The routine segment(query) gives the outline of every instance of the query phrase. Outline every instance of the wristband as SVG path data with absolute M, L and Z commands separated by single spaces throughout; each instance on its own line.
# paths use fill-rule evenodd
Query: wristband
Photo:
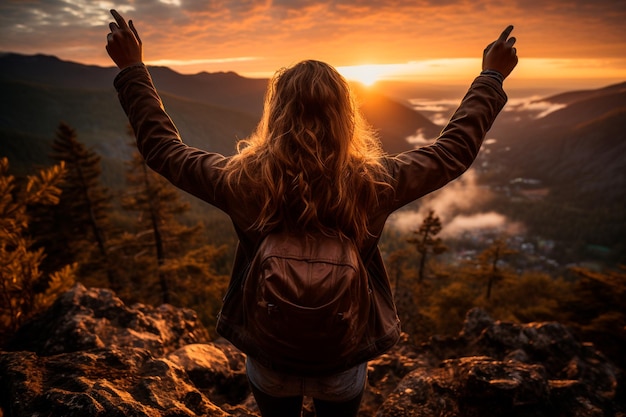
M 119 79 L 120 79 L 127 73 L 132 71 L 137 68 L 146 68 L 145 64 L 141 62 L 142 63 L 136 63 L 126 67 L 118 72 L 118 73 L 114 79 L 114 85 L 116 85 Z
M 487 69 L 482 71 L 480 75 L 483 75 L 491 77 L 497 79 L 502 84 L 505 78 L 501 73 L 495 70 Z

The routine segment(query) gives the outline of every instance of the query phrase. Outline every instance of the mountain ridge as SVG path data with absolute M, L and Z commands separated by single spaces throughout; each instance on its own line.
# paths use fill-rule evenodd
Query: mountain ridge
M 527 207 L 508 202 L 516 217 L 527 224 L 537 223 L 535 230 L 543 231 L 548 221 L 562 211 L 580 213 L 575 222 L 586 222 L 585 231 L 578 234 L 585 243 L 615 246 L 620 258 L 626 261 L 626 81 L 595 90 L 581 90 L 547 97 L 537 101 L 561 106 L 543 116 L 542 111 L 510 102 L 496 120 L 487 137 L 497 139 L 486 143 L 475 165 L 481 173 L 481 185 L 495 189 L 513 189 L 516 178 L 536 179 L 547 192 L 543 200 L 532 202 L 541 211 L 541 203 L 551 208 L 541 224 Z M 34 166 L 50 164 L 47 156 L 59 122 L 65 122 L 74 128 L 83 144 L 101 154 L 105 185 L 119 188 L 123 183 L 124 163 L 133 151 L 127 131 L 127 120 L 118 102 L 113 82 L 118 70 L 63 61 L 47 55 L 28 56 L 6 53 L 0 55 L 0 86 L 6 98 L 0 102 L 0 156 L 8 156 L 13 171 L 19 174 L 31 173 Z M 155 84 L 184 141 L 192 146 L 229 155 L 235 152 L 237 142 L 252 133 L 260 119 L 267 80 L 246 78 L 230 72 L 183 75 L 165 67 L 149 67 Z M 379 131 L 383 149 L 391 155 L 413 148 L 407 138 L 415 135 L 433 141 L 443 128 L 402 100 L 390 98 L 382 91 L 354 84 L 354 90 L 365 118 Z M 610 219 L 611 227 L 596 228 L 591 220 L 599 209 Z
M 126 141 L 126 119 L 117 101 L 112 81 L 119 71 L 113 67 L 101 67 L 60 60 L 56 57 L 42 54 L 30 55 L 2 52 L 0 56 L 0 86 L 7 96 L 0 108 L 0 143 L 6 144 L 11 135 L 52 140 L 57 123 L 63 121 L 75 128 L 81 140 L 103 152 L 105 157 L 121 158 L 119 143 Z M 193 146 L 231 155 L 235 150 L 235 143 L 253 131 L 261 115 L 264 94 L 269 80 L 244 78 L 233 72 L 181 74 L 166 67 L 150 67 L 151 74 L 167 108 L 186 142 Z M 606 151 L 598 143 L 619 144 L 625 142 L 619 128 L 624 126 L 619 117 L 607 117 L 610 113 L 626 107 L 626 82 L 594 90 L 580 90 L 547 97 L 541 101 L 567 105 L 543 117 L 516 121 L 505 112 L 495 122 L 491 132 L 499 138 L 499 148 L 511 148 L 504 158 L 513 170 L 529 176 L 540 176 L 558 167 L 558 163 L 547 167 L 545 161 L 558 161 L 560 154 L 553 142 L 567 142 L 566 137 L 577 138 L 584 129 L 577 129 L 594 124 L 598 130 L 595 140 L 586 129 L 587 141 L 573 140 L 569 142 L 580 148 L 577 153 L 592 155 Z M 355 84 L 354 88 L 366 119 L 379 131 L 384 150 L 392 154 L 411 149 L 407 138 L 420 132 L 424 137 L 434 139 L 442 129 L 420 113 L 378 91 Z M 108 148 L 104 145 L 110 141 L 116 145 Z
M 606 94 L 607 93 L 620 93 L 626 91 L 626 82 L 622 82 L 597 89 L 591 89 L 571 91 L 550 96 L 541 100 L 545 101 L 563 104 L 567 104 Z
M 19 124 L 20 119 L 34 111 L 42 119 L 56 118 L 69 124 L 77 130 L 80 138 L 90 144 L 95 141 L 94 136 L 102 133 L 99 125 L 112 118 L 120 127 L 115 135 L 110 128 L 104 132 L 114 136 L 116 141 L 125 135 L 125 121 L 113 89 L 113 80 L 119 71 L 115 68 L 89 66 L 61 60 L 53 56 L 40 54 L 31 56 L 3 52 L 0 56 L 0 80 L 4 91 L 10 91 L 0 112 L 3 116 L 0 130 L 26 136 L 44 136 L 47 131 L 51 141 L 56 127 L 36 123 Z M 172 116 L 185 141 L 196 146 L 227 154 L 234 153 L 234 143 L 252 132 L 261 115 L 264 96 L 268 80 L 241 77 L 234 72 L 202 73 L 191 75 L 180 74 L 166 67 L 149 67 L 151 75 L 168 111 Z M 411 148 L 404 138 L 420 129 L 430 132 L 434 137 L 440 129 L 423 116 L 398 102 L 376 93 L 367 93 L 364 97 L 372 119 L 376 119 L 376 113 L 400 115 L 402 122 L 380 119 L 377 127 L 387 142 L 387 152 L 396 153 Z M 222 116 L 229 114 L 233 122 L 229 129 L 222 122 L 218 134 L 208 125 L 215 125 L 215 120 L 211 121 L 198 110 L 192 118 L 188 113 L 194 102 L 199 109 L 222 109 Z M 102 105 L 100 109 L 68 104 L 69 98 L 83 94 L 86 102 L 97 96 L 101 97 Z M 91 112 L 92 117 L 86 116 L 87 122 L 80 122 L 78 114 Z M 212 136 L 218 136 L 212 143 L 206 139 Z M 192 128 L 194 124 L 204 125 L 204 128 Z M 29 102 L 25 103 L 22 97 L 29 97 Z

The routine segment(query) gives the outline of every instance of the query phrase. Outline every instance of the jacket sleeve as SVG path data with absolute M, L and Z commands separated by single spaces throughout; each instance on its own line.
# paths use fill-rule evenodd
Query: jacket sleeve
M 190 147 L 183 143 L 177 129 L 165 110 L 147 69 L 142 65 L 127 68 L 120 72 L 114 81 L 120 102 L 128 118 L 136 137 L 138 150 L 144 158 L 148 166 L 166 178 L 175 186 L 211 204 L 224 209 L 225 199 L 220 197 L 219 176 L 219 168 L 227 161 L 224 156 Z
M 507 101 L 507 97 L 498 81 L 488 76 L 479 76 L 473 82 L 458 108 L 433 144 L 386 158 L 386 162 L 395 190 L 395 197 L 389 203 L 391 212 L 441 187 L 458 177 L 468 169 L 476 158 L 486 133 L 491 127 L 495 119 Z

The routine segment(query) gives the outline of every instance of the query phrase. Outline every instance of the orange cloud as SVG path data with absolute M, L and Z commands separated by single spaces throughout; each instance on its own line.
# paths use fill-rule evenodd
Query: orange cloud
M 213 0 L 209 2 L 187 2 L 175 0 L 132 0 L 113 2 L 92 2 L 85 0 L 70 2 L 8 0 L 0 3 L 0 50 L 27 53 L 45 53 L 85 63 L 111 65 L 103 48 L 109 19 L 108 8 L 115 7 L 135 22 L 144 42 L 146 59 L 156 62 L 177 62 L 174 68 L 182 72 L 234 70 L 248 75 L 266 75 L 281 67 L 309 57 L 324 60 L 336 66 L 373 65 L 406 65 L 417 62 L 434 62 L 451 59 L 479 59 L 483 48 L 508 24 L 515 23 L 521 64 L 526 59 L 556 59 L 560 62 L 606 62 L 609 66 L 596 66 L 599 77 L 620 77 L 624 72 L 623 52 L 626 48 L 622 27 L 626 17 L 626 3 L 612 0 L 585 1 L 581 0 L 533 0 L 502 2 L 494 0 L 471 2 L 456 0 L 396 0 L 381 2 L 377 0 L 330 1 L 288 0 Z

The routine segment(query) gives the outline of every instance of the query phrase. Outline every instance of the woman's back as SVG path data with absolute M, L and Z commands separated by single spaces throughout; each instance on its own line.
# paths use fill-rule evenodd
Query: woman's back
M 376 202 L 378 196 L 387 183 L 381 180 L 387 175 L 380 161 L 382 153 L 379 141 L 360 114 L 347 81 L 331 66 L 322 62 L 309 60 L 280 71 L 271 81 L 265 99 L 264 115 L 255 133 L 240 143 L 240 153 L 231 159 L 223 171 L 230 188 L 235 189 L 243 184 L 262 205 L 255 227 L 262 231 L 285 226 L 294 229 L 315 230 L 346 235 L 358 241 L 363 241 L 368 235 L 367 212 Z

